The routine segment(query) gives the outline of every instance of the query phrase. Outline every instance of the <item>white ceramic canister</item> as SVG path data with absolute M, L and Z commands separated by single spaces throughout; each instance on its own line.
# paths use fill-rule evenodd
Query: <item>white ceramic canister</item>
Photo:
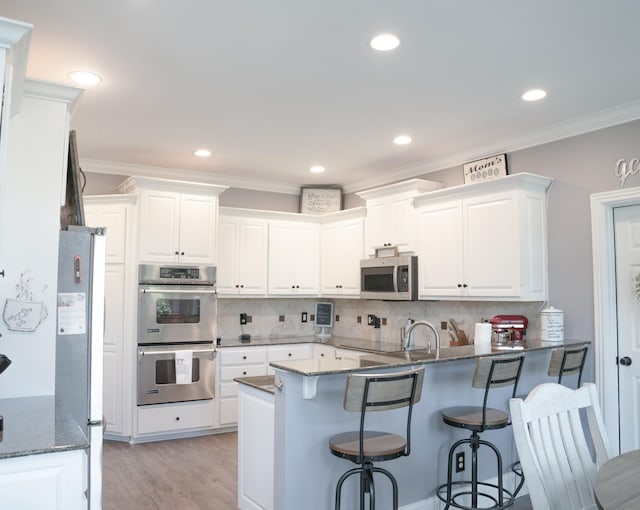
M 550 306 L 540 311 L 540 335 L 542 341 L 553 342 L 564 342 L 564 312 L 552 306 Z

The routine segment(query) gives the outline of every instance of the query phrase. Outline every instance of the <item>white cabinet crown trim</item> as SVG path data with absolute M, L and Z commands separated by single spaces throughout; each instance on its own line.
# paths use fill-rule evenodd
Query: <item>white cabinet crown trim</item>
M 438 199 L 462 198 L 470 195 L 475 196 L 519 188 L 522 189 L 532 189 L 549 191 L 553 183 L 554 179 L 529 173 L 523 172 L 491 180 L 469 184 L 467 184 L 436 190 L 414 198 L 414 206 L 418 207 L 429 204 Z
M 118 188 L 118 191 L 125 194 L 137 191 L 140 188 L 176 192 L 184 193 L 207 194 L 216 196 L 228 189 L 228 186 L 223 186 L 205 183 L 164 179 L 160 179 L 135 176 L 127 178 Z
M 414 192 L 423 193 L 443 188 L 443 184 L 438 182 L 419 179 L 413 179 L 404 181 L 356 193 L 356 195 L 366 200 L 369 200 L 384 197 L 394 194 L 398 194 L 408 192 Z

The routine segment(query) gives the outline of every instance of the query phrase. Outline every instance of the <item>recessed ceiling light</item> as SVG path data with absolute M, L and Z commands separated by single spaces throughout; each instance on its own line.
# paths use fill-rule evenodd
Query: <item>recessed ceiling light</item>
M 378 51 L 389 51 L 399 47 L 400 41 L 396 35 L 386 33 L 374 37 L 370 42 L 370 46 L 374 49 Z
M 211 156 L 211 151 L 210 151 L 206 149 L 199 149 L 195 151 L 194 150 L 194 155 L 195 155 L 199 157 L 207 157 Z
M 536 101 L 541 99 L 545 97 L 547 92 L 541 89 L 533 89 L 526 92 L 521 96 L 523 100 L 528 101 Z
M 313 173 L 321 173 L 325 172 L 325 167 L 319 165 L 315 165 L 310 168 L 310 172 Z
M 97 74 L 85 71 L 73 71 L 68 74 L 68 77 L 75 82 L 82 85 L 88 86 L 95 85 L 101 82 L 102 78 Z
M 395 144 L 400 145 L 405 145 L 410 144 L 412 140 L 410 136 L 404 135 L 400 135 L 396 137 L 395 137 L 393 141 Z

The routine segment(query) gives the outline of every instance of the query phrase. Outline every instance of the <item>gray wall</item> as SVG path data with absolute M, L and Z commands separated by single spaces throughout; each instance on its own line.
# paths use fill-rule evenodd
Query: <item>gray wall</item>
M 619 181 L 614 172 L 615 163 L 622 158 L 629 160 L 640 155 L 640 120 L 538 146 L 509 153 L 507 158 L 509 173 L 528 172 L 555 178 L 549 199 L 549 256 L 550 304 L 565 311 L 565 338 L 593 339 L 593 300 L 590 201 L 590 193 L 614 190 Z M 221 194 L 221 205 L 293 212 L 298 211 L 298 197 L 294 195 L 234 189 L 230 189 Z M 124 177 L 88 174 L 87 194 L 112 193 Z M 448 186 L 463 184 L 462 166 L 460 166 L 417 176 L 426 179 L 441 182 Z M 353 193 L 345 194 L 344 207 L 351 208 L 364 205 L 363 201 Z M 627 179 L 626 188 L 640 185 L 640 174 Z M 489 248 L 499 249 L 499 239 L 491 240 Z

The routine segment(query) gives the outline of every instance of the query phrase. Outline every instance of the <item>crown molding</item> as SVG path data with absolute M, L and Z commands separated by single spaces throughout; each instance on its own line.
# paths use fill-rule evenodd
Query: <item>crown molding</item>
M 85 89 L 69 86 L 47 81 L 30 79 L 26 79 L 24 83 L 23 94 L 25 96 L 48 99 L 67 103 L 67 111 L 72 112 Z
M 300 185 L 266 180 L 244 178 L 215 173 L 171 168 L 166 168 L 89 159 L 81 159 L 81 166 L 84 172 L 98 173 L 136 177 L 146 177 L 199 182 L 226 186 L 236 188 L 299 195 L 300 191 Z

